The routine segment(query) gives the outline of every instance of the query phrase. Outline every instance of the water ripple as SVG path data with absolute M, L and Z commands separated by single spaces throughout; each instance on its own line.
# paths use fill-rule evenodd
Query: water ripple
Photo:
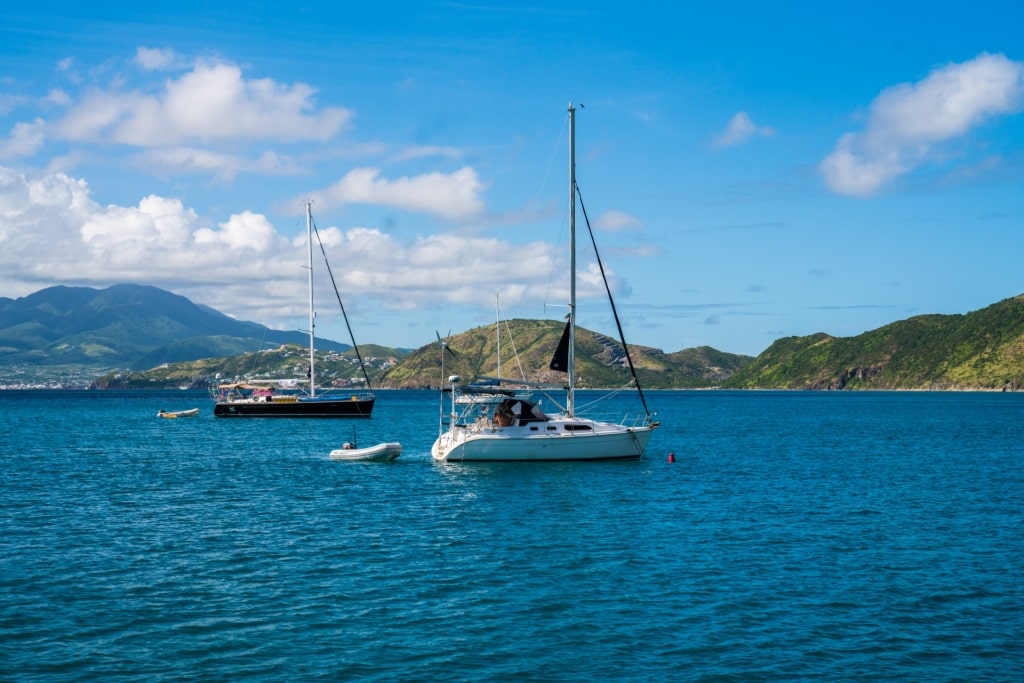
M 657 392 L 653 398 L 665 424 L 652 439 L 648 458 L 638 463 L 551 465 L 435 465 L 428 457 L 438 409 L 428 393 L 384 392 L 374 419 L 359 426 L 361 441 L 401 439 L 406 450 L 395 464 L 331 463 L 325 454 L 351 436 L 352 426 L 294 421 L 157 421 L 152 415 L 180 394 L 28 395 L 17 397 L 0 396 L 0 426 L 9 437 L 0 476 L 0 679 L 26 681 L 362 680 L 571 681 L 1014 680 L 1024 667 L 1024 464 L 1024 396 Z

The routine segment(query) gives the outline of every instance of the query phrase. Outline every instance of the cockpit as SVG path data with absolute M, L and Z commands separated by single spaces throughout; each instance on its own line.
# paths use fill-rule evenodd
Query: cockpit
M 533 422 L 545 422 L 550 419 L 536 404 L 526 400 L 517 398 L 509 398 L 501 402 L 494 410 L 493 419 L 498 426 L 510 426 L 517 425 L 521 426 Z

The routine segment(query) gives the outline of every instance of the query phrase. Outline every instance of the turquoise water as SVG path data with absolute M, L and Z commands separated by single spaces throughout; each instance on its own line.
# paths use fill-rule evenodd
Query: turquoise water
M 1024 394 L 655 392 L 647 397 L 662 421 L 644 460 L 632 463 L 435 465 L 428 455 L 439 422 L 436 393 L 380 392 L 373 419 L 356 421 L 216 420 L 207 397 L 191 392 L 0 392 L 0 681 L 396 680 L 411 681 L 623 680 L 628 681 L 1014 681 L 1024 667 Z M 360 445 L 399 439 L 406 448 L 400 460 L 385 464 L 330 462 L 327 452 L 351 439 L 355 428 Z M 156 411 L 203 406 L 198 418 L 159 421 Z

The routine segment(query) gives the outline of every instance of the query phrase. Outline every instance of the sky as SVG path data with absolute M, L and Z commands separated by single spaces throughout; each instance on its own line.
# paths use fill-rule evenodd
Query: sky
M 576 177 L 628 342 L 672 351 L 699 346 L 756 356 L 778 338 L 822 332 L 846 338 L 919 314 L 963 314 L 1024 292 L 1024 6 L 1020 2 L 842 3 L 490 2 L 260 2 L 91 3 L 38 1 L 0 8 L 0 296 L 18 298 L 54 285 L 105 287 L 125 282 L 160 287 L 237 318 L 281 329 L 307 329 L 305 207 L 308 202 L 357 342 L 411 348 L 502 318 L 562 319 L 568 298 L 568 105 L 576 105 Z M 582 212 L 577 210 L 580 326 L 615 335 Z M 350 342 L 318 249 L 314 263 L 318 336 Z

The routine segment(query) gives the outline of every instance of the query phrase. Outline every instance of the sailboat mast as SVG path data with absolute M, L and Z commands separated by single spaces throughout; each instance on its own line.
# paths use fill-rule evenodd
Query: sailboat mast
M 570 242 L 569 246 L 570 258 L 570 288 L 569 321 L 568 370 L 567 413 L 569 417 L 574 417 L 574 390 L 576 381 L 575 372 L 575 347 L 576 325 L 575 315 L 576 307 L 576 249 L 575 216 L 576 205 L 575 188 L 575 108 L 570 101 L 568 108 L 569 116 L 569 185 L 570 199 L 569 210 Z
M 501 367 L 501 344 L 500 340 L 501 336 L 500 323 L 500 305 L 499 301 L 500 293 L 496 293 L 496 334 L 497 370 L 497 377 L 502 378 Z
M 315 361 L 314 346 L 315 324 L 313 280 L 312 233 L 311 201 L 307 201 L 306 209 L 307 227 L 307 254 L 308 260 L 307 264 L 308 274 L 309 340 L 309 397 L 315 397 Z

